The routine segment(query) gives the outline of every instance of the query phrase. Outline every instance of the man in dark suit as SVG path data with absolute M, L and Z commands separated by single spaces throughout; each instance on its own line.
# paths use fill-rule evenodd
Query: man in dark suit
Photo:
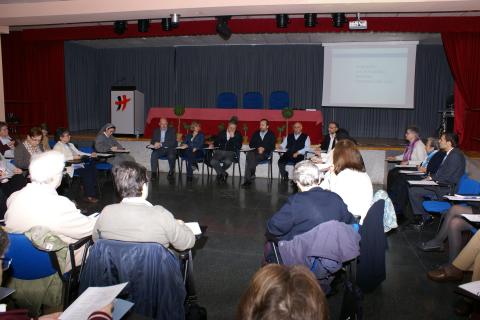
M 245 187 L 249 186 L 255 176 L 255 172 L 257 164 L 262 161 L 266 160 L 270 156 L 273 151 L 275 147 L 275 136 L 273 132 L 269 130 L 269 123 L 267 119 L 261 119 L 259 129 L 252 136 L 250 140 L 249 147 L 253 149 L 246 154 L 245 176 L 245 180 L 242 186 Z
M 211 166 L 213 167 L 217 174 L 217 180 L 225 182 L 228 176 L 226 170 L 230 167 L 234 160 L 234 158 L 239 156 L 239 151 L 242 145 L 242 137 L 239 131 L 236 130 L 237 126 L 237 121 L 236 117 L 231 117 L 233 118 L 229 121 L 227 129 L 220 131 L 216 137 L 214 143 L 214 147 L 218 149 L 216 149 L 210 162 Z
M 293 130 L 294 132 L 285 137 L 282 143 L 278 148 L 285 151 L 278 161 L 278 165 L 282 180 L 287 181 L 288 179 L 288 174 L 286 171 L 286 166 L 288 162 L 295 164 L 305 159 L 304 158 L 305 152 L 309 150 L 310 146 L 310 139 L 308 135 L 301 132 L 303 128 L 301 122 L 296 122 L 293 126 Z
M 440 185 L 438 186 L 414 186 L 409 188 L 409 197 L 412 210 L 415 215 L 422 215 L 422 220 L 416 225 L 421 228 L 429 218 L 428 213 L 424 210 L 423 205 L 424 197 L 427 196 L 434 198 L 442 197 L 448 194 L 452 191 L 456 191 L 458 187 L 458 184 L 465 171 L 466 162 L 464 154 L 457 148 L 457 136 L 452 133 L 443 133 L 439 141 L 441 151 L 446 153 L 436 173 L 430 175 L 427 179 L 435 181 Z
M 169 170 L 168 177 L 172 177 L 175 171 L 176 149 L 177 145 L 175 128 L 168 126 L 168 122 L 166 118 L 161 118 L 159 122 L 159 128 L 155 128 L 150 144 L 151 142 L 152 147 L 151 162 L 152 180 L 157 178 L 158 165 L 158 159 L 161 157 L 167 156 L 168 161 L 169 165 Z
M 321 145 L 321 150 L 324 150 L 328 152 L 335 147 L 336 133 L 338 131 L 339 127 L 337 122 L 331 121 L 328 125 L 328 134 L 326 134 L 323 138 Z

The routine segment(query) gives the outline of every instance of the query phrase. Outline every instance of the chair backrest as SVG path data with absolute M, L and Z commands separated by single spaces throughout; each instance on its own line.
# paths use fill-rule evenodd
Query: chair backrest
M 217 103 L 217 107 L 220 108 L 238 108 L 237 95 L 231 92 L 223 92 L 218 95 Z
M 34 247 L 30 240 L 23 234 L 15 234 L 9 233 L 10 246 L 4 257 L 12 259 L 11 267 L 12 271 L 12 277 L 23 280 L 33 280 L 43 278 L 51 275 L 57 272 L 52 264 L 50 256 L 48 252 L 42 251 Z
M 480 194 L 480 183 L 477 181 L 470 178 L 469 178 L 467 174 L 464 174 L 461 178 L 459 184 L 458 190 L 457 193 L 463 195 L 476 195 Z
M 53 139 L 49 139 L 48 142 L 50 148 L 53 149 L 56 144 L 56 141 Z
M 261 93 L 259 92 L 248 92 L 244 94 L 243 99 L 243 108 L 246 109 L 263 109 L 264 105 L 263 101 L 263 97 Z
M 139 314 L 156 319 L 185 319 L 184 303 L 186 295 L 186 291 L 183 280 L 178 259 L 162 245 L 155 243 L 140 243 L 101 239 L 96 241 L 90 249 L 89 255 L 81 275 L 80 286 L 80 293 L 90 286 L 108 286 L 129 281 L 128 285 L 124 290 L 127 300 L 134 302 L 133 311 Z
M 282 109 L 289 106 L 289 96 L 287 92 L 285 91 L 275 91 L 271 93 L 269 101 L 269 108 L 272 109 Z
M 79 147 L 79 149 L 78 147 L 79 151 L 87 153 L 90 153 L 94 152 L 94 148 L 93 147 L 85 146 L 83 147 Z

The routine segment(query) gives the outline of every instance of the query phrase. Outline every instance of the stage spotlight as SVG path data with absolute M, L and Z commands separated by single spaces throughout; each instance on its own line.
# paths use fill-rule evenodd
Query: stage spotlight
M 121 35 L 126 31 L 127 27 L 127 22 L 122 20 L 123 21 L 115 21 L 114 24 L 114 32 L 119 35 Z
M 304 23 L 305 27 L 312 28 L 316 26 L 318 22 L 317 21 L 317 14 L 315 13 L 308 13 L 304 14 Z
M 180 14 L 175 13 L 170 15 L 171 17 L 171 23 L 173 27 L 174 27 L 178 26 L 180 18 Z
M 163 18 L 161 21 L 162 30 L 165 31 L 169 31 L 171 30 L 173 26 L 172 25 L 172 19 L 170 18 Z
M 148 31 L 150 24 L 150 20 L 146 19 L 139 19 L 137 23 L 138 32 L 144 33 L 148 32 Z
M 333 26 L 339 28 L 343 27 L 343 24 L 347 22 L 347 19 L 345 13 L 334 13 L 333 12 L 332 17 Z
M 287 28 L 289 22 L 289 18 L 288 14 L 277 14 L 276 17 L 276 24 L 277 28 Z
M 216 30 L 219 36 L 224 40 L 229 40 L 232 34 L 232 32 L 228 26 L 228 22 L 231 18 L 231 16 L 219 16 L 221 17 L 217 17 L 217 23 Z

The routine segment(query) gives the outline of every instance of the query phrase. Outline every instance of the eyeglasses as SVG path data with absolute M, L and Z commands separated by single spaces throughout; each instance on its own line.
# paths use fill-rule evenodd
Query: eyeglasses
M 0 258 L 2 265 L 2 270 L 5 271 L 9 269 L 11 265 L 12 261 L 12 259 L 10 258 Z

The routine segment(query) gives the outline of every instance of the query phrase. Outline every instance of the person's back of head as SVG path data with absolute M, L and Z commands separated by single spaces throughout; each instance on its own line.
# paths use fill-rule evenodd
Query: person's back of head
M 319 285 L 312 272 L 303 266 L 298 266 L 288 267 L 283 265 L 273 264 L 269 264 L 258 271 L 253 277 L 248 288 L 242 297 L 237 310 L 236 320 L 323 320 L 328 319 L 328 308 L 324 293 Z
M 363 159 L 360 152 L 354 143 L 347 139 L 346 140 L 342 140 L 336 143 L 333 153 L 333 158 L 334 170 L 336 174 L 338 174 L 345 169 L 349 169 L 361 172 L 365 172 L 366 171 Z
M 321 173 L 319 169 L 312 161 L 308 160 L 303 160 L 295 165 L 293 173 L 293 180 L 300 189 L 300 191 L 305 191 L 320 184 L 320 179 L 321 179 L 320 175 Z
M 29 170 L 32 182 L 43 184 L 50 184 L 56 187 L 55 185 L 60 184 L 65 163 L 65 158 L 63 154 L 57 151 L 49 151 L 42 153 L 33 155 L 29 166 Z
M 112 167 L 112 173 L 118 193 L 121 198 L 139 197 L 143 196 L 145 199 L 148 191 L 148 188 L 145 187 L 148 181 L 147 172 L 146 168 L 139 164 L 135 162 L 130 161 L 126 161 Z

